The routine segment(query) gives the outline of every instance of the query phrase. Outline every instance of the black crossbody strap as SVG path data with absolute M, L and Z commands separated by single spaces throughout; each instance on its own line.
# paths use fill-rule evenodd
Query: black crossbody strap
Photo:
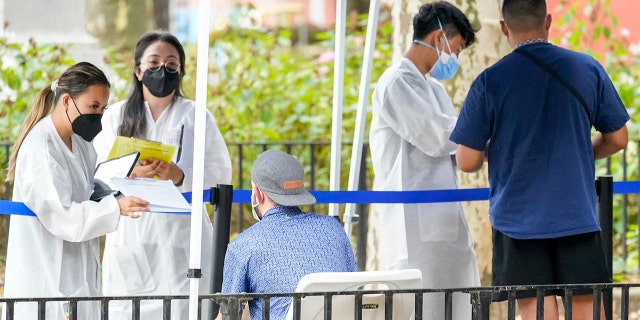
M 534 62 L 544 70 L 550 74 L 558 80 L 575 96 L 582 106 L 586 113 L 590 123 L 591 121 L 591 114 L 588 107 L 586 102 L 577 90 L 567 81 L 563 78 L 554 70 L 546 64 L 540 60 L 532 54 L 526 51 L 519 49 L 521 50 L 514 50 L 514 51 L 528 58 Z

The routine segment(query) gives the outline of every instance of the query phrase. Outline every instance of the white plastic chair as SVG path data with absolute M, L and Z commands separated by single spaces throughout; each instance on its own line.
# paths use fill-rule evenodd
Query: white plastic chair
M 407 270 L 385 271 L 343 272 L 334 272 L 314 273 L 304 276 L 299 282 L 295 292 L 320 292 L 343 291 L 370 290 L 417 289 L 422 287 L 422 272 L 417 269 L 405 269 Z M 383 320 L 385 315 L 385 294 L 367 294 L 362 297 L 362 319 L 369 320 Z M 355 296 L 351 295 L 334 295 L 332 301 L 332 319 L 339 320 L 345 320 L 354 319 Z M 413 316 L 415 299 L 414 294 L 393 294 L 393 320 L 408 320 Z M 308 296 L 301 299 L 301 319 L 307 320 L 324 319 L 324 296 Z M 293 302 L 288 311 L 287 320 L 293 320 Z

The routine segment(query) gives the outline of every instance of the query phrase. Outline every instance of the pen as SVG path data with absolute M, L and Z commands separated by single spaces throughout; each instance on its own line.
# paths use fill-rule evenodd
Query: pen
M 177 152 L 177 158 L 176 162 L 177 164 L 180 160 L 181 159 L 182 145 L 184 130 L 184 124 L 182 124 L 181 127 L 180 137 L 179 144 Z

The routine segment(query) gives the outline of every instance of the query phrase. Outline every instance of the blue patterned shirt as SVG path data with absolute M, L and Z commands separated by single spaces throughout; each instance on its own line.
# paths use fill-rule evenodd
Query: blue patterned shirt
M 299 281 L 304 275 L 317 272 L 339 272 L 358 271 L 350 242 L 338 220 L 330 216 L 302 212 L 298 207 L 278 206 L 266 212 L 262 220 L 241 233 L 229 244 L 225 258 L 222 291 L 223 294 L 243 293 L 271 293 L 294 292 Z M 271 298 L 270 319 L 285 319 L 292 298 Z M 251 320 L 262 319 L 262 299 L 255 299 L 249 302 Z

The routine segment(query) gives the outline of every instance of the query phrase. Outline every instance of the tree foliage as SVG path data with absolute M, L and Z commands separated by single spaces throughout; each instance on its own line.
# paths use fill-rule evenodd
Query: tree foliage
M 640 43 L 632 44 L 626 35 L 628 31 L 620 28 L 616 18 L 609 8 L 610 0 L 589 0 L 586 5 L 576 2 L 563 1 L 554 11 L 560 14 L 555 26 L 560 29 L 560 36 L 553 41 L 565 47 L 590 54 L 602 64 L 609 75 L 631 117 L 631 121 L 628 125 L 630 142 L 626 150 L 608 159 L 597 162 L 597 175 L 613 174 L 614 180 L 638 180 L 638 140 L 640 140 L 640 123 L 636 120 L 640 113 L 640 74 L 635 70 L 640 63 Z M 629 273 L 637 274 L 639 266 L 638 261 L 638 247 L 639 237 L 637 219 L 638 205 L 637 196 L 619 195 L 614 198 L 614 280 L 624 281 Z

